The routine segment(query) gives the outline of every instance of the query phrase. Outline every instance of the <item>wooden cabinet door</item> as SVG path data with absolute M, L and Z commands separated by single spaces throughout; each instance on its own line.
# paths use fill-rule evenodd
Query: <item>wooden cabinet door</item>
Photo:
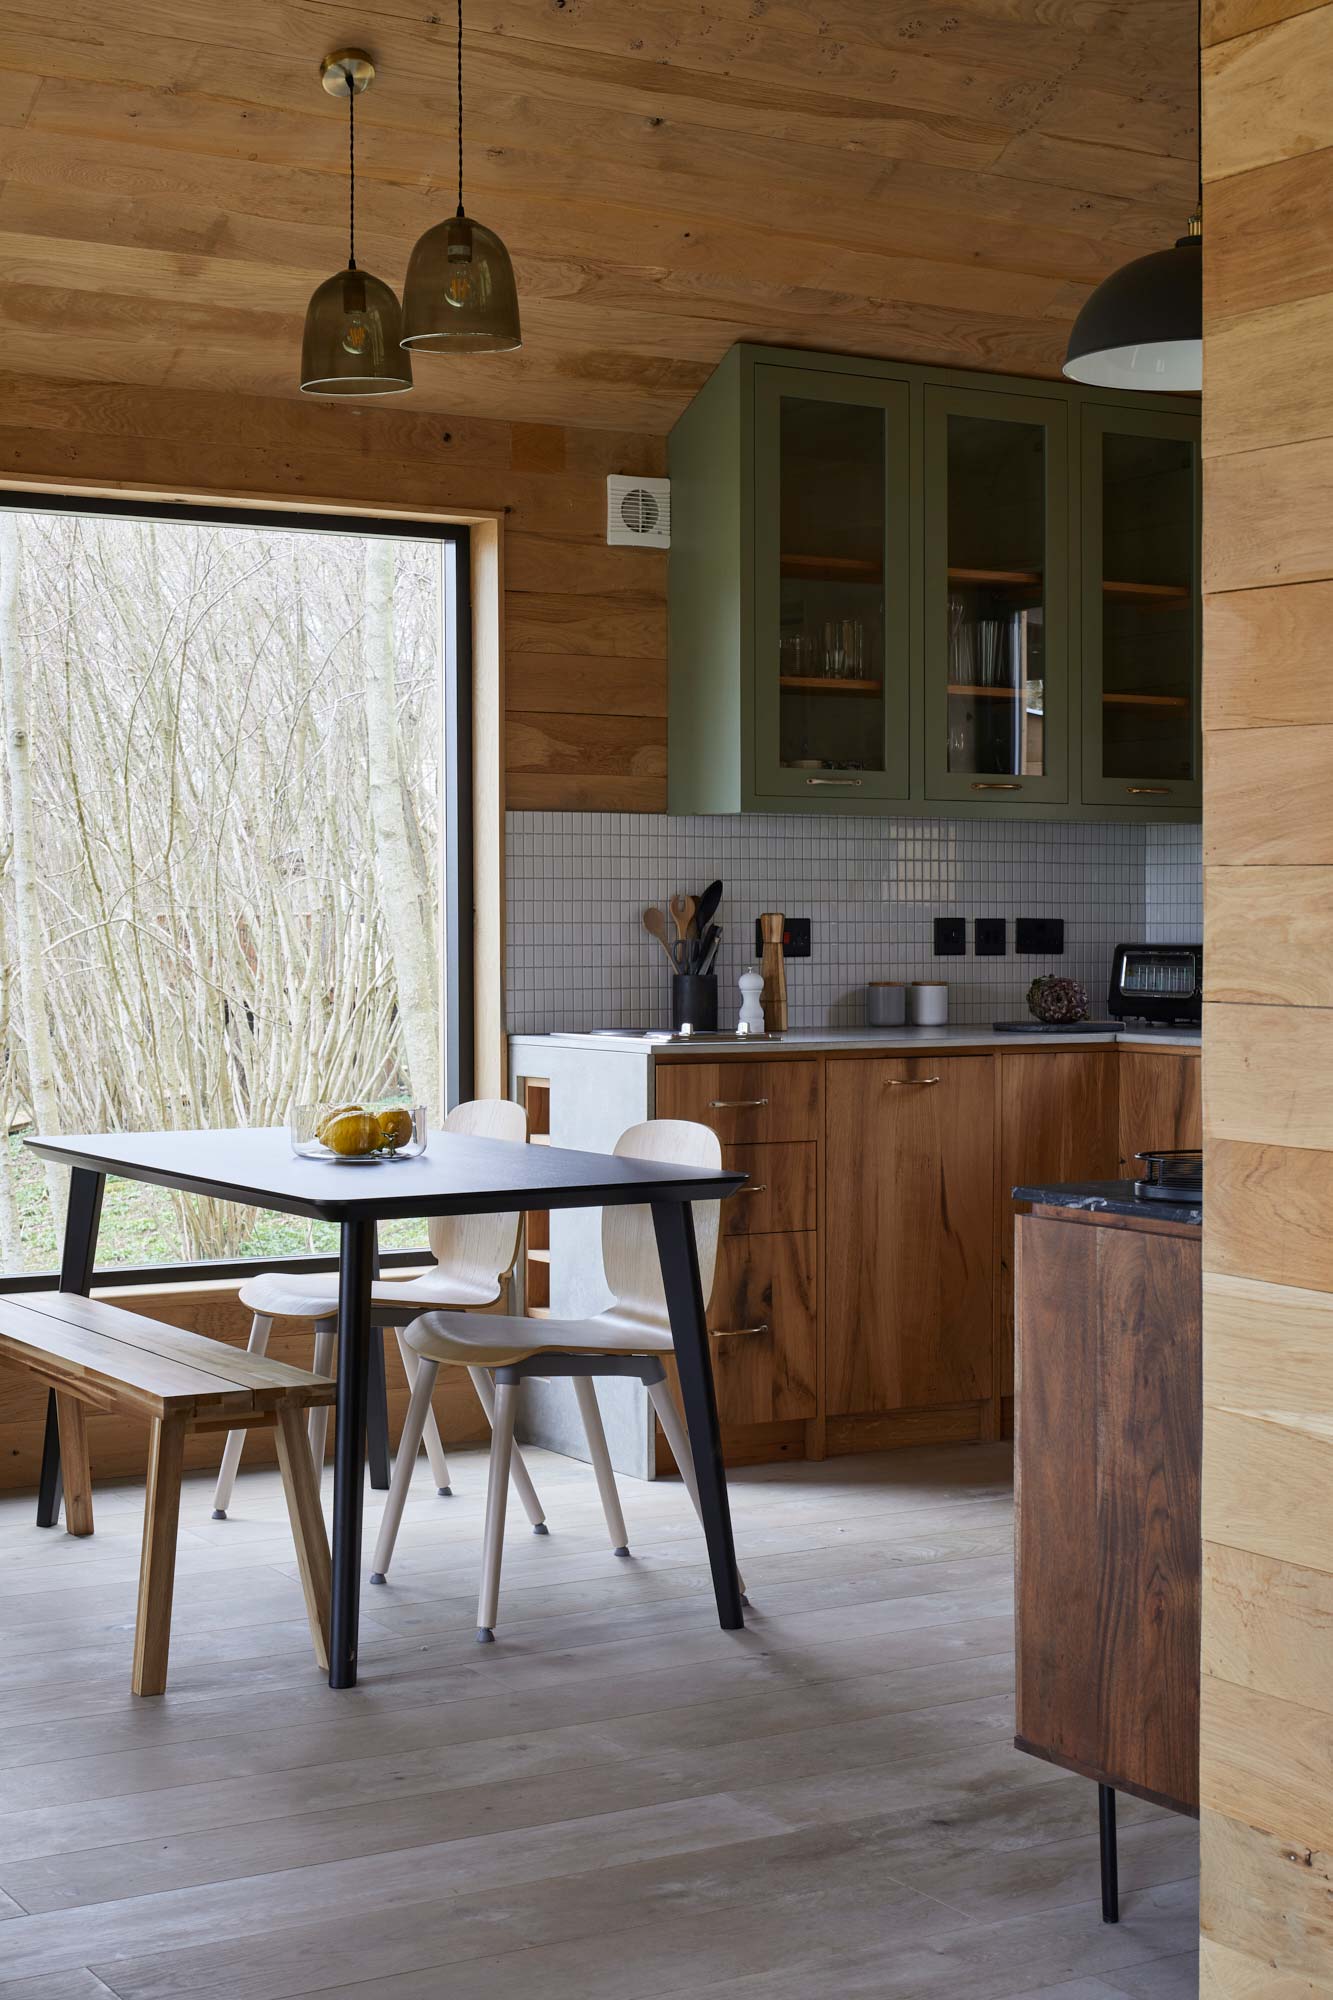
M 1116 1049 L 1104 1049 L 1005 1053 L 1001 1059 L 1000 1256 L 1000 1302 L 997 1370 L 1001 1395 L 1013 1394 L 1013 1272 L 1015 1207 L 1011 1188 L 1022 1183 L 1116 1179 L 1118 1174 L 1119 1144 Z
M 1121 1175 L 1130 1179 L 1140 1176 L 1135 1155 L 1142 1151 L 1175 1147 L 1198 1148 L 1202 1146 L 1200 1077 L 1201 1061 L 1197 1055 L 1122 1049 L 1119 1056 L 1119 1142 Z
M 655 1116 L 691 1120 L 708 1125 L 726 1145 L 811 1141 L 817 1136 L 818 1066 L 814 1060 L 756 1061 L 728 1058 L 718 1061 L 659 1062 L 655 1066 Z
M 848 1415 L 984 1401 L 992 1392 L 995 1082 L 992 1058 L 989 1057 L 829 1059 L 826 1075 L 827 1268 L 827 1365 L 829 1414 Z
M 720 1241 L 717 1267 L 708 1312 L 714 1377 L 720 1420 L 728 1427 L 814 1417 L 816 1413 L 816 1237 L 812 1231 L 768 1234 L 724 1235 Z

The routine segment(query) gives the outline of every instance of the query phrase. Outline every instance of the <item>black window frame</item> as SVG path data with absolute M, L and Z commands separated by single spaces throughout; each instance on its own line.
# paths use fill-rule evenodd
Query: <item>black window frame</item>
M 12 512 L 200 522 L 244 528 L 442 543 L 441 642 L 443 725 L 441 749 L 442 839 L 441 987 L 445 1101 L 450 1107 L 471 1095 L 474 1075 L 473 971 L 472 668 L 471 534 L 467 525 L 406 515 L 374 515 L 277 507 L 228 506 L 224 503 L 142 500 L 19 489 L 0 490 L 0 506 Z M 338 1270 L 338 1254 L 334 1252 L 159 1264 L 140 1267 L 95 1267 L 94 1289 L 201 1284 L 216 1280 L 241 1280 L 261 1272 L 317 1273 Z M 59 1269 L 38 1273 L 0 1274 L 0 1286 L 12 1294 L 59 1288 Z M 432 1261 L 430 1248 L 379 1251 L 377 1264 L 384 1269 L 418 1266 Z

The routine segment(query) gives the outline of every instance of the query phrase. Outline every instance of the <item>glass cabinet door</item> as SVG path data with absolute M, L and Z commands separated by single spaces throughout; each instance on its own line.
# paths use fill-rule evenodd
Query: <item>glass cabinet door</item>
M 754 796 L 826 810 L 908 797 L 908 726 L 909 546 L 908 512 L 909 392 L 906 383 L 761 366 L 755 376 L 754 721 Z
M 1149 808 L 1196 805 L 1200 795 L 1198 528 L 1198 425 L 1191 417 L 1090 406 L 1083 410 L 1082 530 L 1083 534 L 1084 796 L 1087 801 Z
M 924 619 L 926 796 L 994 804 L 1067 801 L 1068 514 L 1067 509 L 1067 409 L 1059 400 L 929 386 L 925 389 Z

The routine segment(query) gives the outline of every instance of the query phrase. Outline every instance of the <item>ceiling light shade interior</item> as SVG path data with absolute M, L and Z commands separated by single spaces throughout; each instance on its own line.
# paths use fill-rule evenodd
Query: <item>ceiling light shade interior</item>
M 522 346 L 516 282 L 509 253 L 497 234 L 465 215 L 463 199 L 463 39 L 462 0 L 457 0 L 457 90 L 458 198 L 455 216 L 427 230 L 412 249 L 404 289 L 404 347 L 440 352 L 477 353 L 508 351 Z
M 412 388 L 411 359 L 402 346 L 402 310 L 392 287 L 357 266 L 355 252 L 355 100 L 374 81 L 374 64 L 362 50 L 342 50 L 323 59 L 320 79 L 327 94 L 347 99 L 349 163 L 348 265 L 318 286 L 307 307 L 303 336 L 300 386 L 303 393 L 331 396 L 366 396 L 401 393 Z
M 1079 313 L 1071 332 L 1063 372 L 1067 377 L 1086 384 L 1121 389 L 1172 392 L 1200 391 L 1202 386 L 1202 236 L 1196 233 L 1180 238 L 1173 248 L 1145 255 L 1113 273 L 1098 286 Z

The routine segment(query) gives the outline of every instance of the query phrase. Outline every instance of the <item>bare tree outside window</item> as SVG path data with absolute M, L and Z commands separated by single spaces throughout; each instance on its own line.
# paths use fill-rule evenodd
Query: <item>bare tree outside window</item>
M 202 522 L 0 512 L 0 679 L 5 745 L 0 822 L 0 1050 L 7 1146 L 0 1149 L 0 1258 L 8 1270 L 51 1268 L 63 1221 L 60 1189 L 20 1147 L 23 1130 L 117 1130 L 284 1123 L 293 1101 L 351 1098 L 407 1081 L 437 1116 L 440 1093 L 440 885 L 438 877 L 442 555 L 440 543 L 229 527 Z M 114 1182 L 108 1191 L 102 1262 L 144 1263 L 324 1248 L 319 1228 Z

